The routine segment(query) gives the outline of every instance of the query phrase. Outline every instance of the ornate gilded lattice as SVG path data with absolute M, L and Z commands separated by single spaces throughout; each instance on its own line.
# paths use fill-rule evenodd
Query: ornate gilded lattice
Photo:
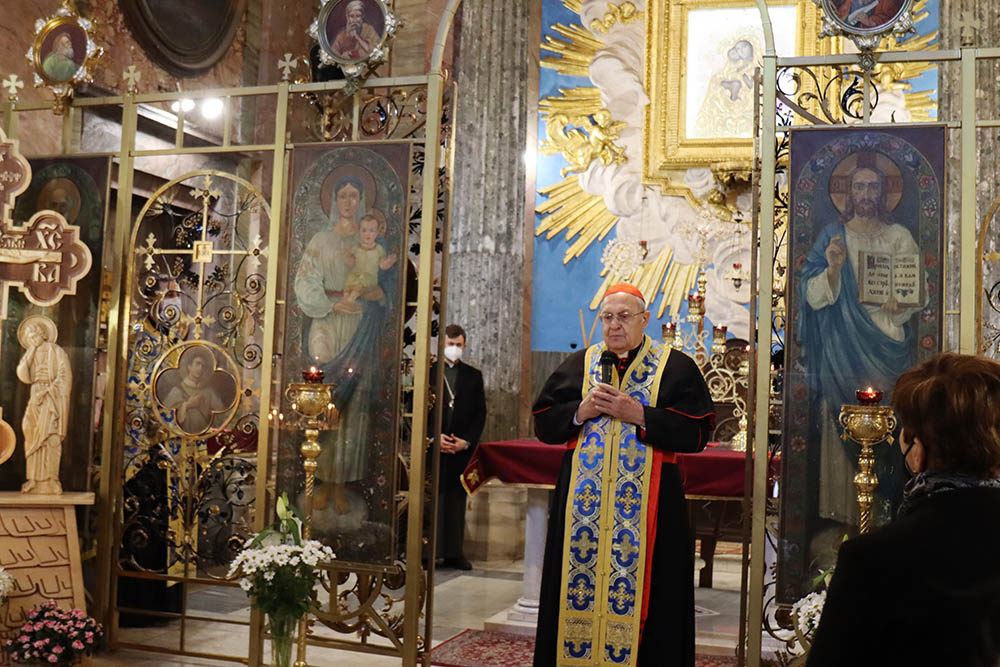
M 122 571 L 168 574 L 188 579 L 221 577 L 251 531 L 257 463 L 259 395 L 264 325 L 264 306 L 269 208 L 261 194 L 246 180 L 216 171 L 195 171 L 163 186 L 147 201 L 133 229 L 129 282 L 125 457 L 123 470 L 124 510 L 118 564 Z
M 982 353 L 995 359 L 1000 359 L 1000 244 L 996 230 L 999 222 L 1000 196 L 991 205 L 981 227 L 979 242 L 980 273 L 981 281 L 979 308 L 979 348 Z
M 358 117 L 357 140 L 405 139 L 422 137 L 426 120 L 426 85 L 417 86 L 379 89 L 365 89 L 356 95 L 349 95 L 342 91 L 323 93 L 306 92 L 301 95 L 312 107 L 308 128 L 315 138 L 322 141 L 354 141 L 354 117 L 356 104 Z

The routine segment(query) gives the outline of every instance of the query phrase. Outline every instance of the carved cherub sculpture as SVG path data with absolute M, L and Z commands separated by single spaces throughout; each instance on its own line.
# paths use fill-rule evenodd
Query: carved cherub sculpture
M 571 173 L 583 173 L 593 160 L 600 160 L 603 165 L 620 164 L 626 162 L 625 149 L 615 143 L 619 137 L 619 132 L 626 124 L 620 121 L 614 121 L 609 111 L 601 109 L 588 116 L 579 116 L 571 118 L 564 113 L 554 113 L 549 117 L 547 125 L 547 141 L 542 144 L 540 151 L 544 154 L 562 153 L 570 165 L 562 169 L 563 178 Z

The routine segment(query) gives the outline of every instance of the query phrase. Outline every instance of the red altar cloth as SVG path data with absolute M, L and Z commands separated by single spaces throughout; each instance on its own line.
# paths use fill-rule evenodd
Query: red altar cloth
M 528 484 L 554 487 L 566 447 L 559 445 L 548 445 L 535 440 L 509 440 L 503 441 L 479 443 L 462 476 L 462 484 L 470 494 L 474 493 L 488 480 L 496 478 L 505 483 Z M 678 454 L 677 459 L 686 495 L 742 498 L 744 490 L 744 473 L 745 453 L 724 449 L 711 445 L 697 454 Z M 771 474 L 775 473 L 776 463 L 772 461 Z

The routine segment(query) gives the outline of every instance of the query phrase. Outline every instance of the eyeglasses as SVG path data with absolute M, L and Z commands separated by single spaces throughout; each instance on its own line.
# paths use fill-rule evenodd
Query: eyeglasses
M 626 311 L 619 313 L 603 312 L 598 315 L 604 325 L 610 326 L 612 323 L 616 321 L 623 326 L 627 325 L 633 318 L 642 315 L 642 313 L 630 313 Z

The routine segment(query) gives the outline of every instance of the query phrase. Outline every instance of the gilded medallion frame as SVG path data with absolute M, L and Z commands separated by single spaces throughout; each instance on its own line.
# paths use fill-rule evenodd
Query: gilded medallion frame
M 308 33 L 318 44 L 320 61 L 324 66 L 338 65 L 349 80 L 356 81 L 365 77 L 387 58 L 389 45 L 402 23 L 395 15 L 389 5 L 383 0 L 326 0 L 315 19 L 310 26 Z M 363 15 L 361 32 L 356 33 L 359 39 L 365 28 L 372 28 L 379 40 L 370 46 L 367 52 L 348 57 L 336 49 L 339 37 L 347 32 L 346 21 L 348 6 L 355 3 L 360 3 Z M 378 28 L 373 27 L 369 20 L 377 18 Z M 331 35 L 331 27 L 338 30 L 336 36 Z
M 203 439 L 216 436 L 230 426 L 238 411 L 243 389 L 237 365 L 223 347 L 206 340 L 197 339 L 178 343 L 165 350 L 159 359 L 157 359 L 150 374 L 152 381 L 148 394 L 157 409 L 153 411 L 154 418 L 173 435 L 183 438 Z M 205 351 L 212 356 L 213 365 L 209 371 L 209 377 L 203 383 L 204 390 L 212 390 L 217 382 L 214 378 L 215 373 L 219 373 L 232 381 L 232 397 L 222 410 L 211 410 L 212 418 L 206 427 L 195 430 L 185 427 L 179 414 L 179 406 L 168 405 L 161 397 L 161 386 L 164 376 L 169 372 L 183 373 L 182 357 L 192 350 Z M 220 356 L 225 361 L 226 369 L 219 366 Z M 216 414 L 225 416 L 221 422 L 216 423 Z M 168 414 L 172 414 L 173 418 L 168 420 Z
M 754 18 L 745 25 L 733 27 L 732 31 L 760 31 L 760 25 L 754 0 L 651 0 L 646 25 L 646 43 L 645 76 L 650 102 L 646 109 L 643 166 L 644 182 L 661 185 L 665 194 L 683 183 L 683 173 L 690 168 L 709 168 L 718 175 L 734 173 L 748 175 L 753 161 L 753 137 L 722 136 L 707 138 L 692 138 L 686 113 L 689 78 L 687 56 L 691 13 L 704 10 L 751 9 Z M 814 56 L 828 53 L 835 47 L 830 40 L 820 42 L 821 10 L 810 0 L 770 0 L 769 6 L 794 8 L 795 55 Z M 755 60 L 760 61 L 762 54 L 756 53 Z
M 65 109 L 77 86 L 92 81 L 94 67 L 104 51 L 94 41 L 92 35 L 93 27 L 91 22 L 77 13 L 70 0 L 63 0 L 61 7 L 51 16 L 37 21 L 32 46 L 25 55 L 32 67 L 35 87 L 47 86 L 55 97 L 55 112 L 60 115 Z M 56 53 L 55 43 L 65 36 L 71 55 Z M 67 61 L 76 67 L 71 70 L 62 69 Z M 55 72 L 65 72 L 60 75 Z
M 871 27 L 861 27 L 849 23 L 849 18 L 845 19 L 840 16 L 840 8 L 834 6 L 834 0 L 821 0 L 821 5 L 827 16 L 828 20 L 845 33 L 853 35 L 881 35 L 892 30 L 895 24 L 911 10 L 913 0 L 877 0 L 876 6 L 872 8 L 874 12 L 881 9 L 882 5 L 893 3 L 898 5 L 891 17 Z M 841 0 L 842 3 L 850 0 Z

